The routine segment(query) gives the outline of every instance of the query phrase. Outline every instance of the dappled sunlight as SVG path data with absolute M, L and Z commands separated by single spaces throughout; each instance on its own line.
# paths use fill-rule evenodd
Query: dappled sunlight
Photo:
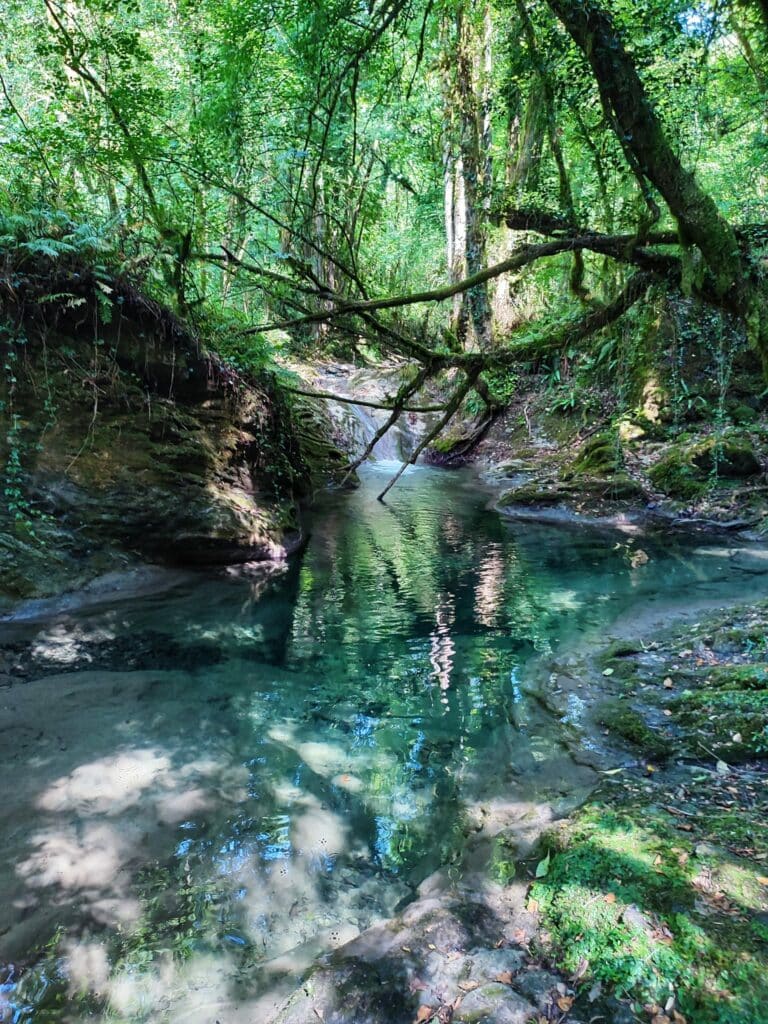
M 344 851 L 348 844 L 347 836 L 348 828 L 340 816 L 324 808 L 317 799 L 306 796 L 302 800 L 301 810 L 293 815 L 291 832 L 294 845 L 299 853 L 305 856 L 332 857 Z
M 120 752 L 112 757 L 102 758 L 77 768 L 69 775 L 55 781 L 38 799 L 38 806 L 43 810 L 53 812 L 76 811 L 80 814 L 103 814 L 118 815 L 144 798 L 144 791 L 152 787 L 171 784 L 170 760 L 153 749 Z
M 32 647 L 32 654 L 35 659 L 64 667 L 84 656 L 83 649 L 85 645 L 96 642 L 103 642 L 114 638 L 113 630 L 98 628 L 93 630 L 81 629 L 72 630 L 70 625 L 58 624 L 39 632 Z
M 62 955 L 65 962 L 70 994 L 75 995 L 84 992 L 90 992 L 98 995 L 105 994 L 110 986 L 111 965 L 106 945 L 95 940 L 67 938 L 62 947 Z
M 31 855 L 16 865 L 17 876 L 31 890 L 45 890 L 45 899 L 55 905 L 62 905 L 76 898 L 80 912 L 91 916 L 98 922 L 112 927 L 134 921 L 139 917 L 138 901 L 131 895 L 130 872 L 143 841 L 140 828 L 127 826 L 120 829 L 107 823 L 88 823 L 79 827 L 75 824 L 43 829 L 30 837 Z
M 582 606 L 582 600 L 575 590 L 553 590 L 548 596 L 550 609 L 557 612 L 569 611 L 571 612 L 576 611 Z
M 237 966 L 236 960 L 224 954 L 199 954 L 184 962 L 178 962 L 166 954 L 150 965 L 138 970 L 132 967 L 117 972 L 108 980 L 107 993 L 110 1009 L 125 1019 L 131 1020 L 144 1019 L 153 1020 L 166 1015 L 173 1005 L 173 1020 L 209 1021 L 211 1009 L 227 1004 Z

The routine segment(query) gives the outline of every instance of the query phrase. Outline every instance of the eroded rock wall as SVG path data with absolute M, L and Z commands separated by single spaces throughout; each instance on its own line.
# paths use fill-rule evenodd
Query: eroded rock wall
M 15 266 L 7 259 L 0 281 L 0 345 L 4 368 L 0 381 L 0 466 L 4 479 L 4 501 L 0 516 L 0 590 L 15 598 L 52 594 L 138 559 L 188 566 L 282 558 L 302 542 L 295 501 L 342 456 L 316 438 L 309 455 L 305 427 L 271 375 L 245 380 L 221 362 L 185 324 L 124 281 L 109 279 L 86 268 L 37 261 L 34 266 Z

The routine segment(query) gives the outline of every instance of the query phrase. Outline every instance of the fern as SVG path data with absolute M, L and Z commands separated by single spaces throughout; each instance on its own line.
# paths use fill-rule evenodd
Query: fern
M 28 253 L 47 256 L 54 259 L 66 254 L 70 254 L 76 251 L 75 247 L 68 243 L 58 240 L 50 238 L 38 238 L 27 242 L 20 243 L 18 247 Z

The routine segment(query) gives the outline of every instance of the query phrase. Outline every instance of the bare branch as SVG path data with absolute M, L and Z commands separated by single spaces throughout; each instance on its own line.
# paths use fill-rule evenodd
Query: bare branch
M 446 427 L 457 411 L 466 396 L 472 389 L 478 376 L 482 369 L 477 363 L 468 371 L 466 380 L 454 393 L 445 408 L 445 412 L 435 427 L 430 430 L 414 451 L 408 460 L 403 463 L 398 471 L 378 497 L 379 501 L 383 502 L 387 494 L 396 483 L 409 465 L 415 464 L 418 458 L 423 451 L 442 431 Z
M 316 399 L 324 399 L 352 405 L 389 411 L 403 412 L 426 413 L 443 411 L 446 407 L 444 403 L 438 405 L 415 407 L 398 406 L 396 398 L 395 403 L 389 405 L 375 402 L 342 396 L 332 393 L 306 390 L 289 385 L 283 384 L 281 388 L 292 393 Z

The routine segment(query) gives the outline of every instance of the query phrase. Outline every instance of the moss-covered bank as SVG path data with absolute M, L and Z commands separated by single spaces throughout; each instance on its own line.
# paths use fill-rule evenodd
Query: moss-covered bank
M 608 646 L 592 664 L 593 684 L 612 694 L 593 711 L 620 766 L 604 765 L 604 782 L 583 809 L 547 833 L 538 850 L 539 875 L 529 889 L 528 908 L 540 918 L 536 952 L 576 980 L 575 1013 L 587 1014 L 598 1000 L 617 998 L 617 1020 L 683 1024 L 757 1024 L 768 1020 L 768 719 L 767 685 L 768 606 L 710 615 L 685 631 L 679 627 L 660 639 Z

